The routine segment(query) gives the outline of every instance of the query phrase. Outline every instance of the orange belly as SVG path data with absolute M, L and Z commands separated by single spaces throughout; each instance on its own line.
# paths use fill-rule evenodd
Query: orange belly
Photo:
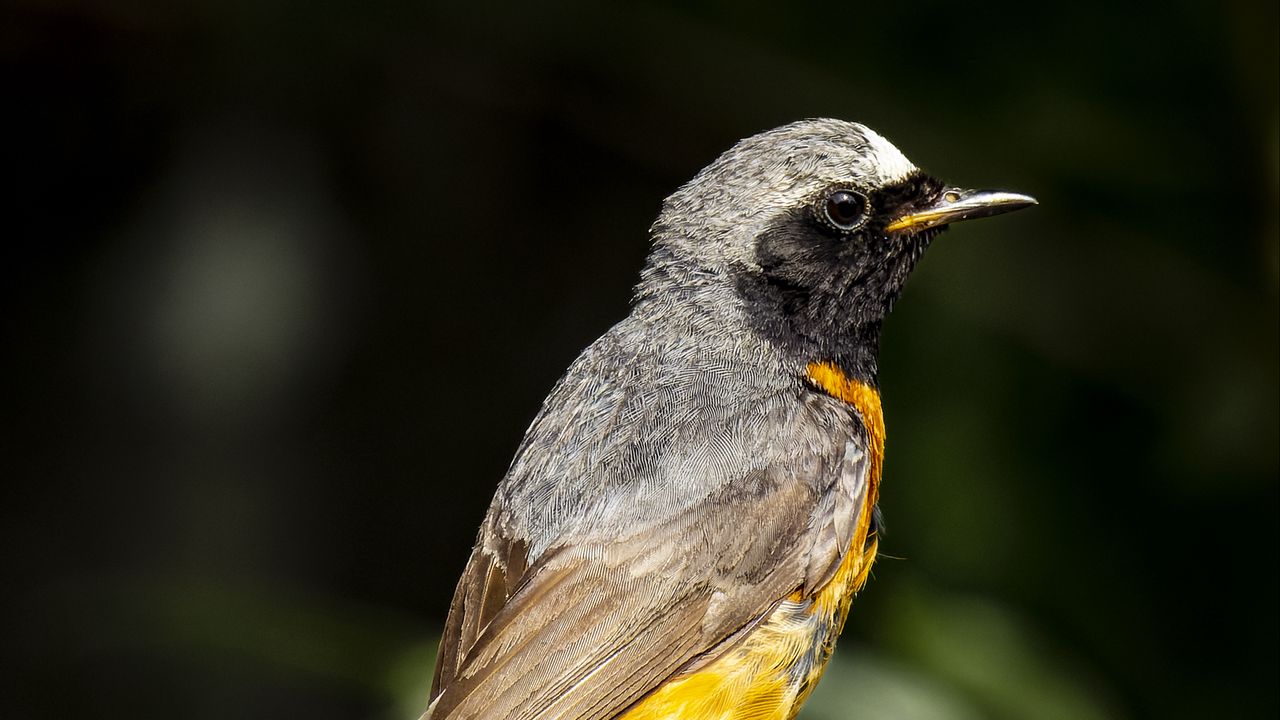
M 866 428 L 871 461 L 869 494 L 860 512 L 850 547 L 832 579 L 816 593 L 806 598 L 799 591 L 782 601 L 760 625 L 713 662 L 688 674 L 672 678 L 621 715 L 618 720 L 792 720 L 821 677 L 849 611 L 853 597 L 865 582 L 876 555 L 877 537 L 868 537 L 882 470 L 885 431 L 879 395 L 875 389 L 848 377 L 833 362 L 809 365 L 807 376 L 818 389 L 855 407 Z
M 876 554 L 876 540 L 865 543 L 870 505 L 853 547 L 865 548 L 859 552 L 850 551 L 830 582 L 812 597 L 804 598 L 798 591 L 781 603 L 770 616 L 733 647 L 710 664 L 690 674 L 670 680 L 619 717 L 623 720 L 784 720 L 793 719 L 823 673 L 849 611 L 854 594 L 864 584 Z

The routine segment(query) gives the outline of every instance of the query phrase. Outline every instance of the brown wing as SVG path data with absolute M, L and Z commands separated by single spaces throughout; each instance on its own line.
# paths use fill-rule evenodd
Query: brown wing
M 478 718 L 603 720 L 615 716 L 683 668 L 723 648 L 726 638 L 756 621 L 795 589 L 819 587 L 848 547 L 849 522 L 835 515 L 858 517 L 865 498 L 867 464 L 861 448 L 851 443 L 828 455 L 765 470 L 756 492 L 743 494 L 731 488 L 662 523 L 629 530 L 624 537 L 588 537 L 544 553 L 527 567 L 522 544 L 506 538 L 487 523 L 457 590 L 444 635 L 427 719 Z M 823 479 L 793 477 L 799 470 L 820 475 Z
M 438 652 L 431 691 L 432 699 L 438 694 L 440 688 L 452 685 L 456 677 L 461 651 L 474 645 L 479 633 L 507 603 L 527 570 L 527 543 L 505 539 L 487 532 L 486 526 L 472 554 L 455 590 Z M 494 548 L 486 549 L 483 542 L 486 536 L 492 537 Z

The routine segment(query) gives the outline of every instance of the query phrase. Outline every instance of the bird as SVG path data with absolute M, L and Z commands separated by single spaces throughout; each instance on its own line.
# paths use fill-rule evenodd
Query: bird
M 892 143 L 861 123 L 809 118 L 740 140 L 667 198 L 649 232 L 651 246 L 627 316 L 584 350 L 546 397 L 496 490 L 450 604 L 424 720 L 781 720 L 793 718 L 816 685 L 876 557 L 882 523 L 878 504 L 885 440 L 877 361 L 882 326 L 914 267 L 936 236 L 954 222 L 1000 214 L 1037 204 L 1028 194 L 955 188 L 915 167 Z

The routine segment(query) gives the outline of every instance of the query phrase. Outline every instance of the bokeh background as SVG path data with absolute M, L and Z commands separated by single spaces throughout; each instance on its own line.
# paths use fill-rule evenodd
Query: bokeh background
M 1071 3 L 586 3 L 494 4 L 249 2 L 103 3 L 7 1 L 0 24 L 0 85 L 3 89 L 3 430 L 4 718 L 416 718 L 426 699 L 436 634 L 488 498 L 542 397 L 579 350 L 624 315 L 660 200 L 738 138 L 797 118 L 833 115 L 877 127 L 923 167 L 963 185 L 1004 187 L 1036 194 L 1039 208 L 952 230 L 931 249 L 887 328 L 881 366 L 890 443 L 882 501 L 889 527 L 873 582 L 858 601 L 831 671 L 802 718 L 1276 718 L 1278 709 L 1278 144 L 1277 4 L 1168 2 L 1146 7 L 1093 0 Z

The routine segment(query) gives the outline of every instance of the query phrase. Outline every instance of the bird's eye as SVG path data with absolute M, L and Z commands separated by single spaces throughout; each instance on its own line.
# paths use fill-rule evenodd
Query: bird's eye
M 826 198 L 823 210 L 826 220 L 837 229 L 843 232 L 855 231 L 866 222 L 867 201 L 865 196 L 857 192 L 848 190 L 837 190 L 830 193 Z

